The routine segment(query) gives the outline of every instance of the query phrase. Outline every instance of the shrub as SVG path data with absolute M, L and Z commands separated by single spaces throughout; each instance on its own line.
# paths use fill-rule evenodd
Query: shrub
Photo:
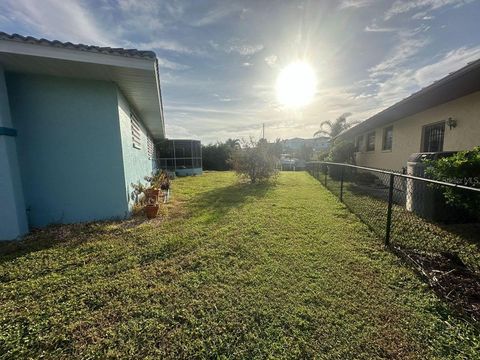
M 251 139 L 249 142 L 244 142 L 243 147 L 233 151 L 231 159 L 229 162 L 236 173 L 241 176 L 248 178 L 253 183 L 270 179 L 277 174 L 276 165 L 278 161 L 271 148 L 265 140 L 261 140 L 257 142 Z
M 355 163 L 354 158 L 355 148 L 354 143 L 343 140 L 335 141 L 326 160 L 327 161 L 338 163 L 348 163 L 353 164 Z M 331 178 L 338 180 L 341 178 L 342 166 L 328 165 L 328 171 Z
M 335 162 L 340 163 L 346 163 L 355 164 L 354 152 L 355 154 L 355 147 L 353 143 L 345 140 L 341 140 L 339 141 L 335 141 L 333 145 L 327 158 L 327 161 Z
M 480 147 L 476 147 L 472 150 L 459 152 L 452 156 L 439 159 L 435 161 L 431 161 L 427 163 L 426 174 L 430 177 L 436 180 L 474 187 L 480 188 Z M 480 215 L 480 194 L 470 191 L 441 186 L 442 191 L 447 203 L 463 208 L 474 214 Z
M 379 181 L 378 177 L 373 174 L 369 172 L 355 172 L 353 178 L 354 182 L 360 185 L 369 185 L 374 184 L 378 179 Z

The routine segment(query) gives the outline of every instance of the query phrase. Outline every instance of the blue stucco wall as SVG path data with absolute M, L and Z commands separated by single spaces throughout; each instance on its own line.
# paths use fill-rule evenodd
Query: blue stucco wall
M 6 73 L 6 79 L 13 125 L 18 130 L 17 147 L 25 200 L 30 227 L 38 227 L 53 223 L 65 223 L 125 217 L 128 212 L 128 206 L 124 196 L 125 182 L 117 103 L 117 88 L 115 83 L 24 74 Z
M 130 115 L 132 111 L 136 113 L 119 90 L 117 93 L 118 103 L 118 113 L 120 126 L 122 147 L 122 153 L 124 166 L 125 186 L 125 197 L 129 204 L 129 210 L 133 206 L 135 198 L 132 195 L 133 189 L 130 184 L 139 182 L 146 183 L 143 177 L 151 175 L 156 167 L 154 157 L 149 158 L 147 148 L 147 138 L 151 138 L 146 129 L 143 125 L 141 117 L 137 115 L 137 119 L 141 128 L 141 144 L 140 149 L 133 147 Z
M 28 226 L 23 194 L 23 190 L 17 153 L 16 130 L 12 128 L 12 124 L 6 84 L 4 75 L 4 71 L 0 63 L 0 240 L 12 240 L 17 238 L 28 232 Z

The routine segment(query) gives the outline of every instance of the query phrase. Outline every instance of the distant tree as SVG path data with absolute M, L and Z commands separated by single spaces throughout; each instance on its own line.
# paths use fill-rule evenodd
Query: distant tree
M 283 151 L 283 143 L 281 139 L 279 138 L 277 138 L 274 143 L 270 143 L 270 150 L 273 155 L 277 158 L 281 158 L 280 157 Z
M 225 145 L 226 145 L 232 148 L 233 149 L 237 149 L 241 147 L 241 144 L 240 139 L 235 139 L 229 138 L 229 139 L 225 141 Z
M 217 142 L 216 144 L 202 145 L 202 162 L 204 170 L 209 170 L 222 171 L 229 170 L 232 168 L 228 162 L 234 149 L 229 144 Z
M 347 118 L 352 114 L 347 112 L 338 117 L 335 121 L 329 121 L 331 120 L 323 121 L 320 125 L 320 130 L 314 133 L 314 137 L 319 138 L 317 137 L 325 136 L 332 139 L 339 135 L 343 131 L 348 129 L 353 126 L 357 122 L 352 122 L 348 123 Z
M 313 147 L 305 144 L 303 144 L 299 149 L 293 152 L 293 156 L 298 159 L 306 161 L 311 160 L 311 159 L 313 156 Z

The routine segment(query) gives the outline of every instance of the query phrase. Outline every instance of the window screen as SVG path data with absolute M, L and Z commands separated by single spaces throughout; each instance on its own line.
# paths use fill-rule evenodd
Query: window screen
M 372 132 L 367 135 L 367 139 L 366 150 L 369 151 L 374 151 L 375 149 L 375 132 Z
M 393 138 L 393 125 L 383 129 L 383 135 L 382 150 L 392 150 Z
M 364 147 L 364 137 L 363 135 L 359 135 L 358 137 L 357 135 L 355 146 L 355 150 L 358 152 L 363 151 Z

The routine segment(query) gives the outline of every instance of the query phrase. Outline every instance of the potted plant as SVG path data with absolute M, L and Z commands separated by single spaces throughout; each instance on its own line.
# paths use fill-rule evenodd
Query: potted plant
M 154 187 L 152 187 L 145 189 L 144 192 L 146 198 L 147 204 L 149 201 L 149 199 L 153 199 L 156 201 L 153 201 L 157 203 L 160 190 L 159 189 Z
M 158 213 L 159 207 L 159 206 L 158 202 L 150 203 L 147 200 L 147 204 L 145 206 L 145 213 L 148 219 L 152 219 L 156 217 Z
M 160 188 L 163 191 L 168 191 L 170 187 L 170 178 L 168 175 L 165 171 L 162 171 L 159 178 Z
M 153 186 L 148 188 L 144 190 L 145 198 L 145 211 L 147 218 L 151 219 L 156 217 L 159 208 L 158 199 L 160 190 Z

